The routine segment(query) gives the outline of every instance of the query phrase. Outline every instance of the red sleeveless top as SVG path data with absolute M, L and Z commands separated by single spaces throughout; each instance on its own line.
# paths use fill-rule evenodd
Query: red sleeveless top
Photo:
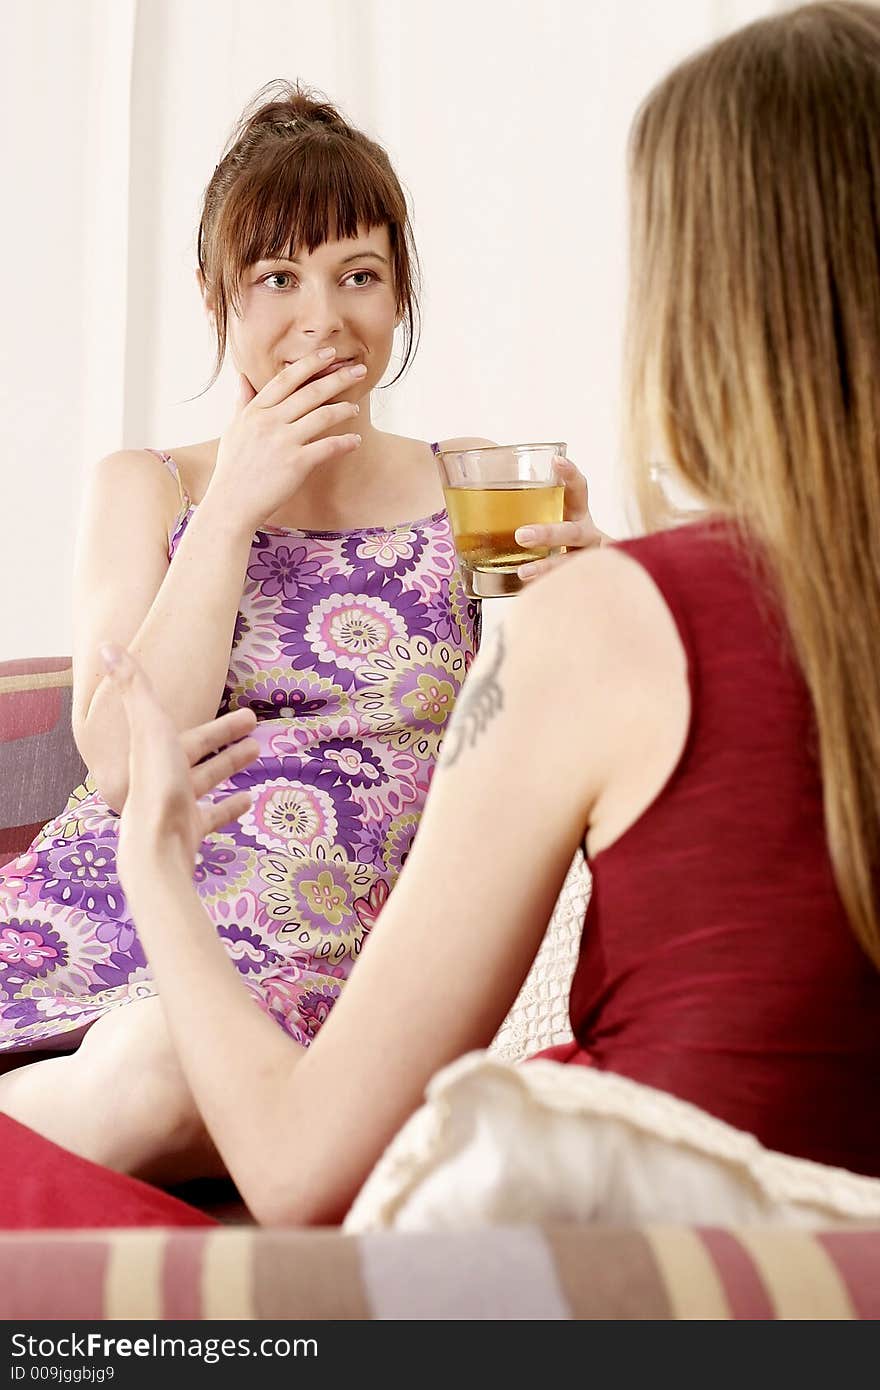
M 854 938 L 836 887 L 826 846 L 813 710 L 806 685 L 790 651 L 769 589 L 726 525 L 716 520 L 692 524 L 619 545 L 649 573 L 671 611 L 687 655 L 691 702 L 690 726 L 682 756 L 663 789 L 634 825 L 592 860 L 593 888 L 569 1003 L 575 1046 L 554 1050 L 561 1060 L 586 1061 L 683 1098 L 757 1137 L 769 1148 L 880 1177 L 880 976 Z

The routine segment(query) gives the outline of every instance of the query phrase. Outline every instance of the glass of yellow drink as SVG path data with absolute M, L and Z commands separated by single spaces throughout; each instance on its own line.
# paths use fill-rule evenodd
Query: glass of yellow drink
M 514 595 L 523 585 L 517 574 L 519 565 L 559 552 L 545 547 L 524 547 L 517 544 L 513 535 L 520 526 L 559 524 L 563 519 L 564 486 L 554 467 L 554 458 L 565 456 L 566 444 L 558 442 L 516 444 L 436 452 L 450 523 L 465 591 L 472 598 Z

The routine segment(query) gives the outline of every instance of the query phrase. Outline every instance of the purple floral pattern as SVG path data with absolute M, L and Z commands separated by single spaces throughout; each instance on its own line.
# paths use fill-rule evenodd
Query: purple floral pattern
M 237 615 L 233 633 L 233 649 L 236 653 L 239 676 L 243 678 L 249 673 L 264 672 L 276 666 L 281 656 L 281 652 L 275 620 L 277 600 L 261 592 L 258 585 L 250 582 L 244 591 L 242 604 Z
M 360 669 L 369 660 L 389 651 L 393 639 L 430 632 L 430 619 L 419 590 L 405 588 L 401 580 L 357 570 L 352 573 L 334 577 L 317 593 L 306 594 L 292 603 L 278 621 L 282 649 L 294 667 L 332 671 L 339 684 L 349 690 L 356 686 Z
M 264 533 L 257 533 L 256 544 L 261 547 L 247 571 L 248 578 L 255 580 L 264 596 L 273 598 L 280 595 L 286 600 L 293 600 L 300 594 L 316 587 L 321 584 L 321 566 L 317 560 L 310 558 L 305 546 L 272 545 L 270 537 Z
M 355 708 L 380 743 L 400 750 L 409 750 L 419 759 L 432 765 L 437 756 L 445 724 L 472 659 L 472 652 L 447 642 L 433 642 L 422 636 L 394 641 L 387 650 L 362 666 L 360 673 L 361 690 L 352 697 Z
M 10 983 L 19 975 L 32 977 L 45 975 L 64 959 L 63 944 L 55 932 L 39 923 L 13 918 L 0 931 L 0 958 L 7 973 L 5 983 Z
M 218 798 L 236 786 L 250 791 L 253 804 L 241 820 L 211 835 L 198 850 L 193 881 L 243 984 L 261 1008 L 293 1037 L 308 1046 L 331 1010 L 409 854 L 448 717 L 475 651 L 477 615 L 462 591 L 446 515 L 406 525 L 323 535 L 265 527 L 254 536 L 220 711 L 248 706 L 257 714 L 258 760 L 214 793 Z M 110 1008 L 156 993 L 152 976 L 116 876 L 117 819 L 88 779 L 23 854 L 0 870 L 0 1051 L 33 1049 L 62 1034 L 74 1039 Z M 179 518 L 168 553 L 172 558 L 194 510 L 191 506 Z
M 298 999 L 298 1012 L 310 1039 L 315 1036 L 325 1021 L 341 992 L 341 985 L 336 981 L 325 980 L 315 984 L 310 988 L 303 990 Z
M 425 535 L 416 528 L 400 528 L 390 530 L 375 530 L 363 535 L 356 535 L 348 539 L 343 548 L 344 557 L 352 566 L 376 573 L 403 575 L 415 569 L 424 551 L 426 543 Z

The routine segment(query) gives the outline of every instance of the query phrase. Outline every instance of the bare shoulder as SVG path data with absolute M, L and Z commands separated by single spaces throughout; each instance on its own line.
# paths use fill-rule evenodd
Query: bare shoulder
M 98 460 L 91 470 L 86 498 L 84 525 L 87 533 L 126 530 L 130 523 L 135 524 L 139 535 L 153 536 L 153 543 L 164 551 L 169 533 L 179 512 L 181 501 L 177 482 L 169 469 L 157 454 L 147 449 L 123 449 L 109 453 Z
M 687 656 L 672 614 L 648 572 L 627 553 L 611 547 L 581 552 L 531 585 L 509 605 L 512 611 L 505 622 L 511 682 L 523 692 L 548 735 L 567 748 L 572 766 L 588 769 L 590 853 L 607 846 L 642 813 L 665 783 L 683 749 L 691 716 Z
M 596 651 L 636 668 L 648 664 L 656 658 L 672 658 L 677 665 L 684 659 L 684 652 L 672 614 L 647 570 L 626 552 L 612 546 L 581 551 L 524 590 L 513 606 L 518 624 L 536 637 L 545 632 L 547 641 L 563 642 L 569 657 L 591 664 Z
M 431 450 L 433 446 L 423 440 L 387 433 L 385 437 L 387 442 L 403 454 L 418 455 L 431 457 Z M 436 448 L 443 450 L 457 450 L 484 447 L 494 447 L 494 441 L 479 437 L 458 437 L 436 441 Z
M 198 443 L 180 446 L 164 451 L 176 464 L 184 490 L 190 499 L 196 502 L 200 501 L 206 491 L 216 460 L 219 440 L 215 439 Z
M 479 437 L 458 437 L 437 442 L 439 449 L 447 451 L 465 450 L 467 449 L 496 447 L 494 441 Z
M 512 611 L 505 621 L 511 648 L 519 651 L 518 663 L 538 672 L 546 692 L 556 681 L 567 693 L 572 708 L 561 716 L 567 724 L 588 726 L 593 736 L 598 730 L 611 746 L 618 734 L 629 739 L 633 728 L 639 728 L 638 742 L 651 737 L 688 699 L 687 658 L 675 621 L 666 603 L 647 571 L 625 552 L 612 547 L 581 552 L 525 589 L 510 606 Z
M 121 449 L 110 453 L 99 459 L 94 468 L 95 481 L 101 486 L 112 486 L 114 490 L 123 489 L 136 492 L 142 497 L 154 496 L 158 499 L 178 496 L 176 484 L 169 470 L 155 453 L 147 449 Z
M 171 457 L 180 468 L 201 469 L 212 467 L 216 459 L 219 440 L 214 440 L 179 446 L 162 451 L 166 456 Z
M 387 433 L 386 438 L 387 443 L 398 451 L 402 459 L 426 461 L 433 465 L 433 455 L 432 450 L 435 446 L 438 450 L 459 450 L 483 447 L 494 447 L 493 441 L 477 437 L 461 437 L 441 440 L 432 445 L 423 440 Z
M 103 468 L 129 471 L 148 468 L 157 470 L 160 474 L 166 472 L 158 455 L 161 451 L 154 452 L 145 448 L 132 448 L 115 450 L 103 456 L 98 462 L 98 466 Z

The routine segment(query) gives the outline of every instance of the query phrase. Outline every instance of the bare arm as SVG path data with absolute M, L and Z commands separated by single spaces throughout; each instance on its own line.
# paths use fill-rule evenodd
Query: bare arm
M 364 368 L 343 368 L 315 381 L 312 377 L 329 364 L 325 350 L 314 352 L 283 368 L 258 393 L 242 375 L 236 414 L 221 439 L 209 487 L 169 567 L 166 554 L 170 479 L 159 463 L 136 451 L 112 455 L 98 466 L 87 499 L 79 541 L 75 583 L 74 688 L 73 728 L 78 746 L 109 806 L 120 811 L 128 789 L 128 735 L 123 713 L 108 695 L 98 652 L 102 641 L 129 648 L 148 676 L 178 732 L 213 718 L 220 703 L 252 539 L 257 526 L 287 500 L 313 468 L 358 448 L 359 436 L 326 433 L 356 415 L 357 404 L 331 401 Z
M 263 1224 L 338 1220 L 392 1133 L 419 1102 L 428 1076 L 455 1055 L 489 1042 L 528 971 L 589 814 L 590 788 L 562 778 L 572 754 L 561 746 L 564 683 L 555 681 L 556 698 L 536 777 L 523 767 L 523 784 L 501 794 L 499 768 L 516 766 L 524 738 L 532 736 L 530 712 L 543 699 L 536 651 L 513 617 L 510 633 L 495 633 L 474 664 L 457 706 L 420 830 L 406 866 L 350 982 L 311 1050 L 301 1050 L 252 1004 L 194 892 L 184 855 L 170 873 L 175 856 L 144 845 L 141 788 L 133 782 L 120 845 L 120 875 L 157 980 L 173 1039 L 203 1118 L 253 1215 Z
M 73 729 L 79 749 L 110 807 L 120 811 L 127 789 L 128 733 L 124 712 L 105 679 L 98 648 L 107 638 L 131 650 L 142 665 L 179 731 L 214 718 L 221 698 L 250 546 L 251 535 L 228 516 L 218 515 L 207 501 L 194 515 L 170 567 L 167 556 L 167 529 L 177 501 L 177 489 L 159 461 L 141 451 L 114 454 L 98 463 L 87 495 L 79 539 L 74 582 L 74 680 Z
M 625 828 L 634 802 L 647 806 L 672 767 L 686 729 L 687 691 L 683 654 L 669 613 L 639 566 L 611 551 L 583 555 L 520 598 L 500 635 L 486 642 L 459 700 L 411 855 L 353 976 L 315 1043 L 304 1053 L 246 997 L 183 868 L 168 872 L 169 856 L 137 832 L 145 817 L 133 807 L 121 876 L 160 988 L 175 1045 L 206 1124 L 256 1218 L 263 1223 L 324 1223 L 339 1220 L 389 1139 L 421 1100 L 427 1081 L 438 1068 L 470 1049 L 487 1045 L 509 1008 L 536 953 L 572 856 L 588 825 Z M 161 784 L 147 785 L 158 728 L 148 700 L 125 696 L 143 750 L 135 755 L 146 771 L 140 791 L 147 808 L 161 800 Z

